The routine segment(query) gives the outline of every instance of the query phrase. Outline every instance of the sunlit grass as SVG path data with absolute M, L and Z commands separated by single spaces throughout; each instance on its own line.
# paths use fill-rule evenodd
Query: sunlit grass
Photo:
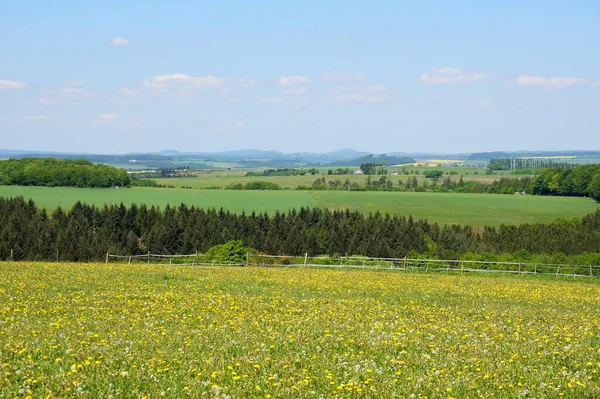
M 0 397 L 195 397 L 244 398 L 427 397 L 432 398 L 599 397 L 600 341 L 600 286 L 597 281 L 529 278 L 415 274 L 367 271 L 226 267 L 171 267 L 92 264 L 2 263 L 0 273 Z

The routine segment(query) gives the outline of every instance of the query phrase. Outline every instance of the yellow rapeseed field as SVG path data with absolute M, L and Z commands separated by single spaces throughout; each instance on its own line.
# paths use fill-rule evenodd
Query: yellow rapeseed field
M 89 264 L 1 263 L 0 277 L 0 398 L 44 398 L 63 397 L 98 398 L 167 398 L 190 397 L 213 398 L 500 398 L 534 397 L 600 398 L 600 285 L 599 281 L 516 276 L 502 277 L 349 270 L 224 267 L 184 267 Z

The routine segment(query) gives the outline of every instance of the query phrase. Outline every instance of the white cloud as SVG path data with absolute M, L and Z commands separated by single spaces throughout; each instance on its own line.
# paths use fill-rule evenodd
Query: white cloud
M 354 86 L 348 87 L 338 87 L 330 91 L 326 101 L 333 104 L 351 102 L 380 103 L 388 101 L 389 97 L 388 93 L 383 85 L 377 84 L 379 85 L 372 85 L 364 87 L 358 87 Z
M 252 88 L 256 87 L 256 81 L 252 79 L 250 79 L 246 77 L 242 77 L 238 80 L 240 81 L 240 85 L 245 88 Z
M 223 124 L 215 127 L 216 132 L 217 131 L 227 131 L 237 129 L 242 129 L 246 127 L 246 126 L 245 122 L 240 120 L 233 123 Z
M 518 86 L 527 87 L 542 87 L 555 89 L 559 89 L 572 87 L 576 85 L 582 84 L 587 82 L 587 80 L 573 77 L 551 77 L 529 76 L 524 75 L 522 76 L 518 76 L 515 81 Z
M 142 125 L 143 121 L 143 119 L 139 119 L 131 118 L 132 119 L 128 119 L 120 120 L 118 124 L 121 129 L 126 131 L 130 131 L 134 130 L 138 128 Z
M 293 119 L 289 119 L 287 118 L 283 120 L 284 123 L 291 124 L 295 124 L 297 121 Z
M 223 79 L 211 75 L 203 76 L 191 76 L 179 73 L 175 73 L 177 74 L 163 75 L 156 76 L 150 80 L 146 80 L 142 82 L 143 86 L 153 88 L 165 89 L 172 87 L 220 87 L 223 83 Z
M 363 94 L 359 93 L 349 93 L 345 94 L 332 95 L 329 99 L 329 101 L 334 103 L 351 102 L 381 103 L 386 102 L 389 98 L 388 94 L 368 95 Z
M 600 87 L 600 80 L 596 81 L 591 82 L 591 86 L 594 87 Z
M 418 80 L 423 83 L 443 84 L 462 83 L 467 83 L 481 81 L 487 78 L 486 73 L 468 73 L 465 69 L 457 68 L 437 68 L 439 69 L 434 69 L 421 75 Z
M 290 88 L 285 90 L 284 93 L 290 95 L 305 95 L 309 92 L 307 88 L 303 87 L 298 87 L 296 88 Z
M 101 125 L 114 122 L 120 119 L 120 115 L 119 115 L 115 113 L 105 113 L 99 115 L 91 121 L 92 126 L 93 125 Z
M 17 81 L 9 80 L 0 80 L 0 89 L 21 89 L 25 88 L 25 84 L 21 82 Z
M 375 85 L 371 85 L 367 86 L 366 90 L 370 92 L 383 92 L 385 91 L 385 87 L 381 84 L 373 84 Z
M 22 117 L 19 120 L 20 123 L 42 123 L 50 121 L 52 117 L 44 115 L 39 115 L 35 116 Z
M 123 88 L 119 88 L 117 94 L 120 95 L 129 97 L 137 94 L 138 92 L 139 91 L 135 90 L 121 87 Z
M 477 108 L 487 108 L 491 106 L 492 104 L 493 103 L 489 100 L 479 100 L 473 105 Z
M 74 80 L 70 81 L 67 81 L 65 82 L 65 86 L 79 86 L 83 85 L 83 81 L 81 80 Z
M 139 91 L 122 87 L 117 90 L 115 95 L 111 99 L 112 102 L 127 105 L 134 105 L 139 103 L 143 100 L 139 95 Z
M 279 77 L 278 81 L 279 85 L 284 86 L 294 86 L 303 85 L 307 84 L 311 82 L 311 79 L 307 77 L 303 76 L 281 76 L 283 77 Z
M 61 90 L 61 95 L 65 97 L 74 98 L 86 99 L 91 97 L 91 94 L 87 91 L 86 90 L 73 87 L 66 87 Z
M 45 96 L 52 95 L 56 94 L 55 90 L 45 88 L 40 90 L 40 93 Z
M 112 42 L 113 45 L 122 46 L 130 44 L 130 40 L 124 38 L 118 37 L 117 37 L 113 39 Z
M 35 103 L 39 105 L 50 105 L 54 103 L 55 102 L 53 99 L 43 98 L 45 97 L 41 97 L 36 99 Z
M 327 72 L 322 75 L 322 80 L 325 81 L 364 81 L 367 79 L 366 76 L 361 73 L 349 73 Z
M 279 104 L 284 102 L 285 101 L 284 98 L 280 97 L 262 97 L 257 100 L 262 103 L 275 104 Z
M 90 126 L 98 126 L 109 125 L 114 126 L 122 130 L 129 131 L 134 130 L 141 126 L 143 120 L 134 118 L 122 118 L 119 114 L 112 112 L 114 113 L 107 113 L 101 114 L 96 117 L 90 121 Z

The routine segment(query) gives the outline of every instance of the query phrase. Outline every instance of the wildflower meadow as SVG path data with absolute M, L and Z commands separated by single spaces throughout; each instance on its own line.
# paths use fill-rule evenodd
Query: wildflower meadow
M 597 280 L 532 276 L 488 276 L 463 274 L 401 273 L 390 271 L 249 267 L 200 267 L 48 263 L 0 263 L 0 398 L 171 398 L 188 397 L 217 398 L 513 398 L 600 397 L 600 286 Z

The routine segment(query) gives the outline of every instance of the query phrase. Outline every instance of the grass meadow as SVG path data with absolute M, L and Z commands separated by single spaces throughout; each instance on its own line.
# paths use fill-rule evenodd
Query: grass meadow
M 232 267 L 172 267 L 102 264 L 0 263 L 0 397 L 37 397 L 170 398 L 193 397 L 228 398 L 394 398 L 480 398 L 555 397 L 589 398 L 600 397 L 600 286 L 597 281 L 555 278 L 394 273 L 377 271 Z
M 410 215 L 418 219 L 424 218 L 442 224 L 467 224 L 475 226 L 545 222 L 550 222 L 558 218 L 570 219 L 579 218 L 596 210 L 599 205 L 590 198 L 477 194 L 390 192 L 298 191 L 291 190 L 265 191 L 204 190 L 143 188 L 109 189 L 57 188 L 13 186 L 0 186 L 0 196 L 9 197 L 21 196 L 33 199 L 38 206 L 53 209 L 59 206 L 69 209 L 77 200 L 91 204 L 102 205 L 122 202 L 128 205 L 132 203 L 164 206 L 168 204 L 176 206 L 182 203 L 204 208 L 222 208 L 235 212 L 266 212 L 285 211 L 302 207 L 319 207 L 331 209 L 350 209 L 366 213 L 379 211 L 383 213 Z
M 326 175 L 282 176 L 245 176 L 246 171 L 234 170 L 230 171 L 216 171 L 187 178 L 158 178 L 152 179 L 161 184 L 177 187 L 190 187 L 199 189 L 216 188 L 224 188 L 231 184 L 244 184 L 255 181 L 265 181 L 277 184 L 282 188 L 296 189 L 299 185 L 310 186 L 316 180 L 324 177 L 327 181 L 338 179 L 343 182 L 347 179 L 352 183 L 356 183 L 362 186 L 366 184 L 367 176 L 361 175 Z M 407 175 L 401 174 L 401 168 L 388 168 L 389 172 L 396 171 L 400 174 L 396 176 L 387 175 L 396 185 L 399 180 L 406 182 L 409 178 L 416 177 L 421 184 L 427 179 L 422 175 L 426 170 L 437 169 L 446 172 L 455 172 L 463 175 L 464 181 L 478 181 L 484 183 L 490 183 L 503 176 L 510 176 L 509 172 L 497 172 L 493 175 L 485 175 L 485 168 L 443 167 L 438 168 L 426 167 L 406 167 L 407 170 L 419 171 L 419 175 Z M 452 179 L 458 181 L 460 175 L 450 175 Z M 327 169 L 320 168 L 322 173 L 327 173 Z M 381 176 L 372 176 L 373 181 Z M 358 168 L 349 168 L 353 170 Z

